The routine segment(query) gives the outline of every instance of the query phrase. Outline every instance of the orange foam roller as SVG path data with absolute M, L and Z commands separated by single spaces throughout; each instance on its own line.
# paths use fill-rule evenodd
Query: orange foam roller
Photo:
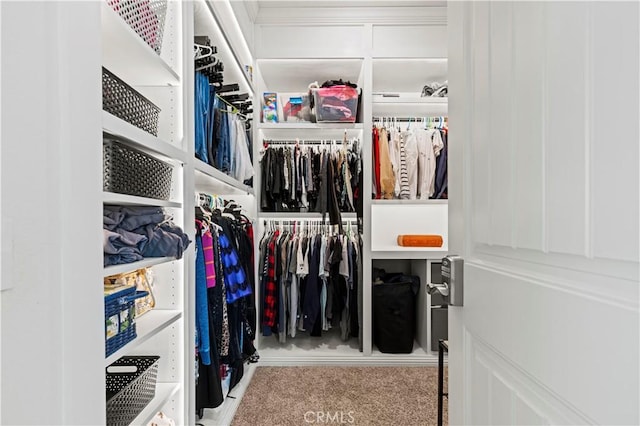
M 443 239 L 441 235 L 398 235 L 397 242 L 399 246 L 408 247 L 441 247 L 443 244 Z

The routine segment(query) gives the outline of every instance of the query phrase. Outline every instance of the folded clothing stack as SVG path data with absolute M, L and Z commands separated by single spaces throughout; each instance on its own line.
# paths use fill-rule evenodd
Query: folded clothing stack
M 446 81 L 442 84 L 437 82 L 433 82 L 424 86 L 421 95 L 423 97 L 448 97 L 448 81 Z
M 181 258 L 190 241 L 188 237 L 181 229 L 172 222 L 171 217 L 166 215 L 162 208 L 156 207 L 134 206 L 104 206 L 103 217 L 104 247 L 104 266 L 129 263 L 141 260 L 147 257 L 170 257 Z

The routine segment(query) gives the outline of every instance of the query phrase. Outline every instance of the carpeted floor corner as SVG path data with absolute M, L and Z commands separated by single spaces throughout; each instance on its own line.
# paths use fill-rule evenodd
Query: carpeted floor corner
M 435 425 L 437 421 L 437 367 L 325 367 L 258 367 L 234 417 L 233 426 L 329 424 L 379 425 Z M 444 424 L 447 424 L 447 398 L 444 402 Z M 445 393 L 447 388 L 445 369 Z

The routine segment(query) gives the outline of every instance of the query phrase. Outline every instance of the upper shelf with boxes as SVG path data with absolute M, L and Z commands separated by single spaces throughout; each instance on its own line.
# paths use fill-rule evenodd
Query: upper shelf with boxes
M 357 124 L 362 122 L 361 104 L 363 79 L 363 59 L 264 59 L 258 61 L 256 77 L 261 96 L 261 120 L 260 129 L 264 130 L 264 138 L 277 137 L 278 133 L 272 131 L 282 130 L 301 131 L 312 134 L 314 129 L 328 130 L 345 129 L 353 133 L 362 128 Z

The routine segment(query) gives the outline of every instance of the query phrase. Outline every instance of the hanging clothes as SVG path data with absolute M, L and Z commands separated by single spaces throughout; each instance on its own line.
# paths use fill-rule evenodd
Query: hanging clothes
M 446 169 L 447 156 L 445 148 L 446 127 L 441 128 L 433 127 L 435 122 L 430 120 L 425 123 L 417 122 L 410 123 L 405 129 L 376 123 L 372 131 L 372 136 L 374 143 L 374 187 L 372 192 L 376 198 L 413 200 L 447 198 L 446 189 L 447 174 Z M 441 116 L 436 125 L 443 126 L 445 119 Z
M 223 101 L 221 97 L 217 95 L 215 87 L 204 73 L 196 72 L 195 85 L 195 155 L 200 160 L 246 184 L 250 184 L 255 173 L 252 161 L 251 144 L 246 127 L 245 120 L 239 116 L 236 109 Z
M 318 145 L 268 145 L 263 151 L 261 161 L 261 211 L 294 212 L 316 211 L 324 214 L 328 213 L 332 224 L 341 224 L 339 212 L 353 212 L 361 196 L 357 189 L 361 176 L 361 154 L 358 144 L 354 142 L 349 148 L 344 147 L 328 149 Z
M 282 343 L 301 334 L 312 336 L 319 336 L 333 328 L 339 329 L 341 338 L 345 341 L 360 334 L 361 309 L 359 295 L 363 289 L 358 284 L 361 267 L 361 239 L 359 234 L 348 235 L 344 233 L 332 234 L 315 229 L 303 231 L 296 225 L 293 229 L 279 230 L 268 227 L 260 242 L 259 263 L 262 267 L 260 277 L 264 289 L 260 302 L 262 313 L 262 331 L 264 336 L 276 335 L 278 341 Z
M 223 403 L 226 386 L 230 390 L 242 379 L 244 369 L 243 364 L 246 360 L 257 361 L 257 355 L 253 343 L 256 334 L 255 313 L 255 302 L 251 296 L 255 292 L 253 276 L 253 228 L 250 221 L 239 213 L 235 205 L 228 203 L 224 209 L 212 209 L 208 206 L 196 207 L 196 343 L 197 369 L 196 392 L 196 407 L 199 412 L 205 408 L 214 408 Z

